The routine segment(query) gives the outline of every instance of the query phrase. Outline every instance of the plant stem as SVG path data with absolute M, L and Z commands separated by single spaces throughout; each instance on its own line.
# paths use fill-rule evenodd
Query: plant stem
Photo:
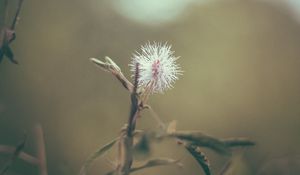
M 37 143 L 37 155 L 39 162 L 39 167 L 40 175 L 47 175 L 47 166 L 46 155 L 45 146 L 44 135 L 43 130 L 40 124 L 37 124 L 35 127 L 35 132 Z
M 39 160 L 33 156 L 29 154 L 22 151 L 21 153 L 20 151 L 19 158 L 21 159 L 28 163 L 35 165 L 38 165 L 39 164 Z M 0 153 L 11 154 L 13 154 L 14 153 L 16 148 L 12 146 L 2 145 L 0 145 Z
M 127 125 L 127 129 L 126 127 L 121 133 L 119 148 L 119 165 L 117 169 L 117 171 L 118 175 L 129 175 L 130 173 L 131 166 L 133 161 L 133 156 L 132 152 L 133 148 L 133 134 L 135 130 L 136 120 L 140 113 L 138 96 L 137 92 L 138 84 L 138 79 L 139 73 L 138 68 L 138 64 L 135 66 L 137 67 L 135 75 L 135 80 L 132 92 L 131 93 L 131 103 L 130 112 Z

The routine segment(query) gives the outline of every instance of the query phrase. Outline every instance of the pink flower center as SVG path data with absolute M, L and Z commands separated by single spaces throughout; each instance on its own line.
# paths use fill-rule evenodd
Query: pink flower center
M 152 67 L 152 75 L 154 79 L 157 79 L 158 77 L 160 65 L 160 61 L 158 60 L 157 60 L 153 62 Z

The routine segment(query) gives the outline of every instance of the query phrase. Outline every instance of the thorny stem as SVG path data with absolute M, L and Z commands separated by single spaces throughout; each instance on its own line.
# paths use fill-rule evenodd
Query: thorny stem
M 131 166 L 133 161 L 133 156 L 132 152 L 133 148 L 133 135 L 135 128 L 137 116 L 138 116 L 140 112 L 139 105 L 138 94 L 137 96 L 138 81 L 139 73 L 138 68 L 138 64 L 136 64 L 136 68 L 135 79 L 134 83 L 133 90 L 131 93 L 131 105 L 127 128 L 126 127 L 126 132 L 122 131 L 121 134 L 119 145 L 119 165 L 117 169 L 118 175 L 129 175 L 130 173 Z
M 128 120 L 128 124 L 127 135 L 130 137 L 132 137 L 132 133 L 134 132 L 136 123 L 137 116 L 138 116 L 140 111 L 139 108 L 139 102 L 137 92 L 138 85 L 138 81 L 139 73 L 138 64 L 136 64 L 136 68 L 134 84 L 132 93 L 131 94 L 131 103 L 130 114 Z

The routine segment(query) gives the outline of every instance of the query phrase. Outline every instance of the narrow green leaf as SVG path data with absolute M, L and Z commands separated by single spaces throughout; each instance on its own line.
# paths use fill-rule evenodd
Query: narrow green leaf
M 226 146 L 231 147 L 239 147 L 252 146 L 256 145 L 254 144 L 256 143 L 248 139 L 244 138 L 232 138 L 228 139 L 224 139 L 223 142 Z
M 87 173 L 88 169 L 95 160 L 100 157 L 104 155 L 107 151 L 111 149 L 111 147 L 115 144 L 118 139 L 119 138 L 117 138 L 112 141 L 108 143 L 99 149 L 95 152 L 86 160 L 81 168 L 79 175 L 87 175 Z
M 206 175 L 211 175 L 209 164 L 207 157 L 205 156 L 203 152 L 200 151 L 199 147 L 193 144 L 189 144 L 185 146 L 188 151 L 195 159 L 202 168 Z
M 174 132 L 168 136 L 170 136 L 175 137 L 182 140 L 190 142 L 200 147 L 206 147 L 211 149 L 221 154 L 230 155 L 231 153 L 228 147 L 220 140 L 211 136 L 209 136 L 197 131 L 176 131 L 178 132 Z

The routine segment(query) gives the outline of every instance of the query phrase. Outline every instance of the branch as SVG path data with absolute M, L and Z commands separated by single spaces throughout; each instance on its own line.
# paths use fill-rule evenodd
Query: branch
M 44 135 L 43 130 L 40 124 L 37 124 L 34 129 L 35 130 L 35 134 L 37 142 L 37 151 L 38 157 L 37 155 L 39 162 L 39 167 L 40 175 L 47 175 L 47 164 L 46 155 L 45 146 Z
M 137 116 L 141 115 L 140 114 L 139 103 L 137 91 L 138 86 L 138 82 L 139 72 L 136 68 L 134 85 L 131 94 L 131 103 L 130 112 L 128 120 L 127 128 L 121 132 L 121 134 L 119 146 L 119 159 L 120 163 L 117 169 L 117 171 L 118 175 L 129 175 L 130 173 L 131 167 L 133 160 L 133 136 L 135 129 L 136 122 Z M 136 67 L 138 67 L 138 64 L 136 64 Z
M 22 141 L 14 150 L 13 154 L 2 170 L 1 169 L 0 175 L 4 175 L 13 164 L 15 161 L 19 156 L 19 155 L 24 148 L 25 147 L 26 137 L 27 139 L 26 134 L 24 138 Z
M 18 157 L 22 160 L 28 163 L 35 165 L 39 165 L 39 160 L 35 157 L 29 154 L 22 151 L 21 151 Z M 0 145 L 0 153 L 9 154 L 13 154 L 15 152 L 16 148 L 11 146 L 4 145 Z
M 112 61 L 109 57 L 105 57 L 105 62 L 103 62 L 98 59 L 94 58 L 90 58 L 90 59 L 94 64 L 98 66 L 103 70 L 107 72 L 109 72 L 113 74 L 121 83 L 125 88 L 131 92 L 133 91 L 133 85 L 123 74 L 121 70 L 114 61 Z
M 19 0 L 19 1 L 16 13 L 15 15 L 10 29 L 13 30 L 15 29 L 16 25 L 17 22 L 19 18 L 19 14 L 23 3 L 23 0 Z

